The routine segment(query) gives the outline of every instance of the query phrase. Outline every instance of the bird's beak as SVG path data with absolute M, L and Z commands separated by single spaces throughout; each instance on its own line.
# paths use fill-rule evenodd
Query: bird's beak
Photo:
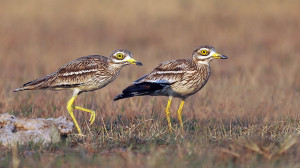
M 212 55 L 213 58 L 220 59 L 228 59 L 228 57 L 224 55 L 216 53 Z
M 140 62 L 138 61 L 137 61 L 132 58 L 126 61 L 130 62 L 128 63 L 134 64 L 140 66 L 144 65 Z

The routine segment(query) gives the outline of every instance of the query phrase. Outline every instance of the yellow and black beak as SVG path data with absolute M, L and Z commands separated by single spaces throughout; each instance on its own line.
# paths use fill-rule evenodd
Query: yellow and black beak
M 144 65 L 140 62 L 138 61 L 137 61 L 132 58 L 126 61 L 130 62 L 128 63 L 134 64 L 140 66 Z
M 224 55 L 216 53 L 212 55 L 213 58 L 220 59 L 228 59 L 228 57 Z

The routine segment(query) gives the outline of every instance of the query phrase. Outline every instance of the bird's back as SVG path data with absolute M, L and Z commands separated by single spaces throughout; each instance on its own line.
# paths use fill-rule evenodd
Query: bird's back
M 79 88 L 84 91 L 96 89 L 100 87 L 101 83 L 105 83 L 105 81 L 109 79 L 110 73 L 107 71 L 108 67 L 108 58 L 103 56 L 97 55 L 91 55 L 89 56 L 85 56 L 72 61 L 66 64 L 61 67 L 55 72 L 51 74 L 24 84 L 23 87 L 19 88 L 13 91 L 31 90 L 38 89 L 48 89 L 55 90 L 68 89 Z

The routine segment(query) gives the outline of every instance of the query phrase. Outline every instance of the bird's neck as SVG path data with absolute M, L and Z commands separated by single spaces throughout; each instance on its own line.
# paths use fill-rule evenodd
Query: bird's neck
M 108 69 L 111 71 L 120 71 L 121 68 L 127 64 L 122 64 L 116 63 L 110 60 L 108 60 Z

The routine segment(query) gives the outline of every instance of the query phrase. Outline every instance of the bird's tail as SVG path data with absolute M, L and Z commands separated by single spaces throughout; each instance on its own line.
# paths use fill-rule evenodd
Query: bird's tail
M 120 94 L 114 98 L 114 101 L 125 98 L 133 97 L 135 96 L 150 95 L 154 94 L 156 91 L 161 90 L 164 86 L 164 85 L 156 83 L 144 82 L 142 83 L 134 84 L 128 87 L 122 91 L 122 94 Z
M 13 92 L 17 92 L 26 90 L 30 90 L 41 89 L 47 88 L 44 84 L 47 80 L 48 82 L 49 76 L 45 76 L 45 77 L 40 78 L 29 82 L 24 84 L 22 87 L 18 88 L 13 90 Z

